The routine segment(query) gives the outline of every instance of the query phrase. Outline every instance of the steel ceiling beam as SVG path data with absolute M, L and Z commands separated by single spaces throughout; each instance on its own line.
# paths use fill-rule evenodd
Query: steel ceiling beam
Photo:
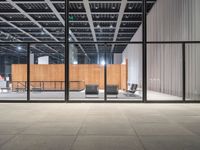
M 120 0 L 112 1 L 101 1 L 97 0 L 95 1 L 89 1 L 89 3 L 105 3 L 114 4 L 119 3 L 120 5 L 121 1 Z M 40 4 L 45 2 L 43 1 L 30 1 L 32 2 L 28 1 L 18 1 L 20 0 L 14 2 L 21 4 L 19 3 L 36 3 L 36 4 L 40 3 Z M 128 3 L 135 4 L 142 4 L 142 0 L 140 1 L 128 1 Z M 63 4 L 66 2 L 63 0 L 64 1 L 59 0 L 61 1 L 51 1 L 51 3 L 55 4 L 59 3 Z M 70 1 L 69 3 L 71 4 L 78 3 L 82 3 L 82 1 Z M 147 1 L 147 4 L 155 3 L 157 1 L 155 0 L 151 0 Z M 8 3 L 4 1 L 2 2 L 0 3 Z
M 65 25 L 65 21 L 58 11 L 57 10 L 50 0 L 45 0 L 45 1 L 47 4 L 51 9 L 56 16 L 62 24 L 64 27 Z M 77 42 L 79 41 L 77 39 L 71 30 L 69 29 L 69 33 L 76 43 Z M 81 45 L 82 44 L 78 44 L 80 48 L 83 52 L 83 53 L 87 55 L 87 54 Z M 67 32 L 68 32 L 68 31 L 64 31 Z
M 120 28 L 123 17 L 124 12 L 126 8 L 127 2 L 129 1 L 125 0 L 122 0 L 121 3 L 119 14 L 116 27 L 114 36 L 113 41 L 114 43 L 117 39 Z M 114 50 L 115 45 L 113 44 L 112 43 L 111 54 Z
M 51 33 L 42 26 L 32 17 L 26 12 L 16 4 L 16 2 L 11 1 L 13 0 L 7 0 L 7 2 L 8 2 L 15 8 L 30 20 L 36 25 L 40 28 L 44 30 L 43 31 L 50 35 L 51 38 L 58 42 L 59 40 L 52 35 Z
M 83 2 L 86 12 L 89 23 L 93 38 L 94 42 L 97 42 L 97 40 L 94 27 L 93 21 L 90 8 L 89 1 L 87 0 L 83 0 Z M 96 49 L 97 53 L 99 53 L 99 49 L 97 44 L 95 44 Z

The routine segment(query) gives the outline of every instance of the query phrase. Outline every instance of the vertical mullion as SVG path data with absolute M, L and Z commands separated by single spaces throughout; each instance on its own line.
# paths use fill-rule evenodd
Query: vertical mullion
M 104 67 L 104 101 L 107 101 L 107 60 L 106 55 L 107 57 L 106 52 L 105 50 L 104 55 L 105 64 Z M 106 44 L 105 43 L 105 45 L 106 45 Z
M 30 43 L 28 43 L 27 46 L 27 102 L 30 102 Z
M 69 18 L 68 20 L 69 12 L 69 0 L 65 0 L 65 101 L 68 102 L 69 100 L 69 40 L 68 42 L 69 36 Z
M 183 96 L 182 94 L 183 102 L 187 101 L 186 100 L 186 55 L 185 54 L 186 46 L 184 42 L 182 45 L 182 64 L 183 62 L 182 67 L 182 90 Z
M 143 102 L 147 102 L 147 17 L 146 12 L 147 14 L 146 9 L 146 0 L 142 0 L 142 30 L 143 28 L 142 33 L 143 51 L 142 49 L 143 53 L 143 84 L 142 88 L 143 92 L 142 91 L 143 95 Z

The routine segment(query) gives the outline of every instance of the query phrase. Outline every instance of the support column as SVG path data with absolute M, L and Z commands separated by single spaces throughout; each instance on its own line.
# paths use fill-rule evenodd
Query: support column
M 27 46 L 27 85 L 26 83 L 27 87 L 27 101 L 30 102 L 30 43 L 28 43 Z
M 143 88 L 142 86 L 143 94 L 143 102 L 147 102 L 147 17 L 146 13 L 147 13 L 146 9 L 147 11 L 146 6 L 146 0 L 142 0 L 142 29 L 143 29 L 142 33 L 143 47 L 142 45 L 143 49 Z
M 182 45 L 182 89 L 183 87 L 182 91 L 183 93 L 182 97 L 184 102 L 186 101 L 186 58 L 185 51 L 186 47 L 184 42 Z
M 65 3 L 65 101 L 68 102 L 69 100 L 69 17 L 68 19 L 69 15 L 69 0 L 66 0 Z

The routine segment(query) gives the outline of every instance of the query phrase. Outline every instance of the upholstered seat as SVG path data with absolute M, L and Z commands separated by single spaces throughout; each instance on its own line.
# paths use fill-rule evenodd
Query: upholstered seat
M 116 85 L 107 85 L 107 95 L 115 95 L 117 97 L 119 93 L 118 90 L 118 86 Z
M 86 98 L 88 94 L 89 95 L 97 95 L 98 97 L 99 91 L 99 86 L 97 85 L 86 85 L 85 94 Z

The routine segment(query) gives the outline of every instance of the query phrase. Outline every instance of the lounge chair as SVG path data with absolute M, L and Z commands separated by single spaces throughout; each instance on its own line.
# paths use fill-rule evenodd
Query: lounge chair
M 130 89 L 126 91 L 125 95 L 128 96 L 133 97 L 131 96 L 135 96 L 135 93 L 137 90 L 138 85 L 136 84 L 131 84 Z
M 85 97 L 89 96 L 87 95 L 94 96 L 94 94 L 97 98 L 99 94 L 99 86 L 97 85 L 86 85 L 85 93 Z
M 118 90 L 118 86 L 116 85 L 107 85 L 107 95 L 116 96 L 117 99 L 119 93 Z

